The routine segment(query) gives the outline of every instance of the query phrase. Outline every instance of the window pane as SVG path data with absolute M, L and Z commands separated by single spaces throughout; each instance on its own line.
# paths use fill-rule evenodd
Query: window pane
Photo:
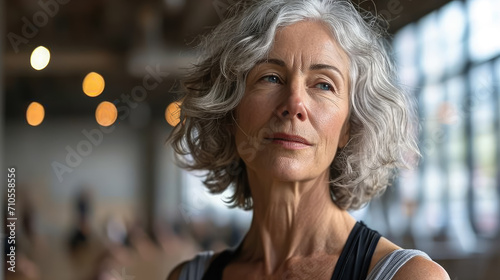
M 423 162 L 423 182 L 425 218 L 426 224 L 422 225 L 429 230 L 429 233 L 437 234 L 442 228 L 445 222 L 444 219 L 445 217 L 442 206 L 443 193 L 445 186 L 445 180 L 443 171 L 440 165 L 440 152 L 445 140 L 442 125 L 439 120 L 439 108 L 444 99 L 444 92 L 441 85 L 429 85 L 424 88 L 422 92 L 422 110 L 424 118 L 423 127 L 424 138 L 423 139 L 422 152 L 424 157 Z
M 496 138 L 494 124 L 495 122 L 492 75 L 492 68 L 490 64 L 486 64 L 472 69 L 470 74 L 471 90 L 472 88 L 471 96 L 470 109 L 472 118 L 474 170 L 473 171 L 473 181 L 475 205 L 475 221 L 478 228 L 484 235 L 493 234 L 497 223 L 497 212 L 496 173 L 496 144 L 495 140 Z
M 500 1 L 496 0 L 468 0 L 468 4 L 470 27 L 470 38 L 469 42 L 470 54 L 473 61 L 482 61 L 491 58 L 495 55 L 500 53 L 500 36 L 497 35 L 500 28 Z
M 466 25 L 466 17 L 463 3 L 458 1 L 452 1 L 446 5 L 440 10 L 439 23 L 440 31 L 442 38 L 443 50 L 445 50 L 444 55 L 446 60 L 445 65 L 446 71 L 448 75 L 457 73 L 461 71 L 465 65 L 464 44 L 465 43 L 464 36 Z
M 411 88 L 413 88 L 417 85 L 418 79 L 417 47 L 416 29 L 414 24 L 405 27 L 399 32 L 395 36 L 393 41 L 395 54 L 396 63 L 398 70 L 398 74 L 402 84 Z
M 466 144 L 465 121 L 467 112 L 465 109 L 465 82 L 462 76 L 459 76 L 451 79 L 447 82 L 449 111 L 445 113 L 449 128 L 449 143 L 447 146 L 449 153 L 448 161 L 450 173 L 449 177 L 451 187 L 450 194 L 452 201 L 465 199 L 465 197 L 467 190 L 467 181 L 468 183 L 466 168 Z
M 457 248 L 456 249 L 466 252 L 473 252 L 476 248 L 476 238 L 469 220 L 466 201 L 469 178 L 469 173 L 467 169 L 467 158 L 466 151 L 467 137 L 465 128 L 467 111 L 466 108 L 466 86 L 464 76 L 458 76 L 451 79 L 447 82 L 448 103 L 450 107 L 448 114 L 449 139 L 447 147 L 448 151 L 448 168 L 449 172 L 448 177 L 450 188 L 450 225 L 456 237 L 453 243 Z
M 439 27 L 438 16 L 437 12 L 433 12 L 422 19 L 419 24 L 419 28 L 421 52 L 421 57 L 422 69 L 426 83 L 433 83 L 440 80 L 444 73 L 446 63 L 444 50 L 442 42 L 442 37 L 443 35 Z

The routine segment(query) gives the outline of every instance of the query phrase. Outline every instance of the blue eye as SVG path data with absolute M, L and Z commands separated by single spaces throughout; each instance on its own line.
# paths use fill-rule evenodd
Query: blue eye
M 330 84 L 326 83 L 320 83 L 316 85 L 316 88 L 318 88 L 322 90 L 328 91 L 332 89 L 332 86 Z
M 267 75 L 269 76 L 264 76 L 262 79 L 267 82 L 274 83 L 280 83 L 280 80 L 278 76 L 274 75 Z

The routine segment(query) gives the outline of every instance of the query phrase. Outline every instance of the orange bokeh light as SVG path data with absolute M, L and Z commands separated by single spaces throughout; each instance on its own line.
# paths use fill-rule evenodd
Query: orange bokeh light
M 103 92 L 105 86 L 105 82 L 103 77 L 99 74 L 95 72 L 89 72 L 91 73 L 87 74 L 83 81 L 82 87 L 85 94 L 91 97 L 95 97 L 99 95 Z
M 110 126 L 116 121 L 118 114 L 116 106 L 112 103 L 107 101 L 102 101 L 98 106 L 95 113 L 96 120 L 99 125 L 104 126 Z
M 26 114 L 26 119 L 29 125 L 33 126 L 37 126 L 41 124 L 44 120 L 45 112 L 44 108 L 40 103 L 36 102 L 33 102 L 28 106 Z
M 165 111 L 165 118 L 168 123 L 172 126 L 174 127 L 180 122 L 181 110 L 180 105 L 181 107 L 181 102 L 171 102 L 173 103 L 169 104 Z

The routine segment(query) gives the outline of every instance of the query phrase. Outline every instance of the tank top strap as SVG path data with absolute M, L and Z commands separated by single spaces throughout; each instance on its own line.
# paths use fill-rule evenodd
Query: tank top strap
M 427 254 L 419 250 L 411 249 L 398 249 L 388 254 L 379 261 L 374 267 L 370 273 L 367 277 L 367 280 L 388 279 L 392 279 L 402 266 L 407 262 L 414 257 L 419 256 L 429 260 L 432 260 Z
M 199 253 L 191 260 L 186 263 L 183 267 L 179 276 L 179 280 L 199 280 L 203 276 L 205 268 L 208 262 L 212 256 L 214 252 L 212 251 L 205 251 Z
M 203 276 L 202 280 L 207 280 L 222 279 L 224 269 L 228 264 L 240 250 L 242 246 L 241 246 L 243 242 L 241 242 L 238 247 L 230 248 L 223 251 L 214 259 L 207 269 Z
M 349 235 L 345 245 L 337 262 L 331 280 L 347 279 L 366 279 L 373 254 L 381 236 L 378 232 L 370 229 L 362 222 L 357 222 Z

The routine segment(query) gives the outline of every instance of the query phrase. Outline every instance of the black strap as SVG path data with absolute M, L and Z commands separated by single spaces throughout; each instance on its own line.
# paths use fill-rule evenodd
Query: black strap
M 242 240 L 237 248 L 233 248 L 227 249 L 223 251 L 213 260 L 208 268 L 204 274 L 202 280 L 207 280 L 222 279 L 223 271 L 230 261 L 234 259 L 234 256 L 238 254 L 242 246 L 243 242 Z
M 336 265 L 331 280 L 343 279 L 356 280 L 356 279 L 365 280 L 367 275 L 370 263 L 377 244 L 381 236 L 378 232 L 370 229 L 362 222 L 357 222 L 351 232 L 341 253 Z M 222 279 L 224 269 L 228 264 L 241 249 L 243 241 L 237 248 L 232 248 L 221 252 L 211 263 L 203 276 L 202 280 L 207 280 Z
M 381 236 L 378 232 L 370 229 L 362 222 L 357 222 L 354 227 L 349 236 L 335 267 L 335 269 L 331 279 L 334 280 L 343 279 L 362 280 L 366 279 L 373 254 Z

